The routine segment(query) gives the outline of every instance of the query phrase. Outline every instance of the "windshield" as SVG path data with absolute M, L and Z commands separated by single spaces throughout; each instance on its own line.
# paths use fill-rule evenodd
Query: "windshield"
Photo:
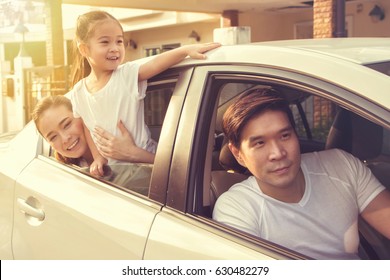
M 366 66 L 377 71 L 385 74 L 389 76 L 390 76 L 390 62 L 383 62 L 379 63 L 369 64 L 365 65 Z

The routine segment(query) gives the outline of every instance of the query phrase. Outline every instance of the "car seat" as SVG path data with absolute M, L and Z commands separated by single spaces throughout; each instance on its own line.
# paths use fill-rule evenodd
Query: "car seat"
M 383 128 L 380 126 L 368 120 L 350 112 L 344 109 L 340 109 L 337 113 L 327 138 L 325 149 L 339 148 L 350 153 L 365 163 L 371 170 L 380 182 L 388 188 L 390 188 L 390 163 L 380 159 L 383 141 Z
M 223 167 L 223 170 L 218 169 L 211 172 L 210 200 L 211 211 L 212 211 L 216 201 L 221 194 L 222 194 L 235 184 L 247 179 L 250 174 L 245 167 L 241 166 L 236 160 L 228 147 L 227 139 L 223 139 L 223 141 L 219 153 L 219 165 Z
M 337 113 L 327 138 L 325 149 L 339 148 L 350 153 L 364 162 L 381 183 L 390 189 L 390 162 L 386 162 L 381 155 L 383 140 L 383 128 L 376 124 L 347 110 L 340 108 Z M 373 248 L 366 248 L 369 257 L 375 259 L 390 259 L 390 241 L 375 230 L 361 218 L 359 220 L 359 230 L 363 243 L 368 242 Z

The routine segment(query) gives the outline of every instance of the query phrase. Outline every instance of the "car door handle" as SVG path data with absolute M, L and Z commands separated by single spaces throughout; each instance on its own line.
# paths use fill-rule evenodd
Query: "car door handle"
M 36 208 L 28 203 L 28 199 L 27 201 L 23 199 L 19 198 L 18 197 L 17 201 L 20 211 L 25 214 L 33 217 L 41 221 L 45 218 L 45 214 L 43 210 L 39 209 Z

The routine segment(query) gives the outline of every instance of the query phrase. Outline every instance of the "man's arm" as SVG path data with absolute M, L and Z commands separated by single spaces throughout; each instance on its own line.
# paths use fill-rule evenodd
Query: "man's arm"
M 362 213 L 362 217 L 374 228 L 383 235 L 389 239 L 390 239 L 390 190 L 384 190 L 378 194 L 367 206 Z

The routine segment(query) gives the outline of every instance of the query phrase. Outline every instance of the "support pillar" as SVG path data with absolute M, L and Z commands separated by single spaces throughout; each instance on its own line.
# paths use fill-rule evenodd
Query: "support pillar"
M 221 18 L 221 27 L 214 30 L 214 41 L 219 42 L 224 45 L 230 45 L 247 43 L 251 42 L 251 30 L 249 26 L 239 26 L 238 10 L 227 10 L 222 13 Z
M 340 3 L 344 2 L 344 0 L 315 0 L 313 6 L 313 38 L 330 38 L 335 37 L 337 24 L 337 10 L 340 10 Z M 344 22 L 345 20 L 345 14 L 344 16 Z
M 64 66 L 64 39 L 62 21 L 62 0 L 45 0 L 45 11 L 46 17 L 45 19 L 47 39 L 46 44 L 46 54 L 47 66 Z M 54 71 L 54 81 L 64 81 L 65 77 L 63 70 L 60 68 Z
M 14 59 L 15 88 L 14 105 L 14 110 L 10 110 L 9 112 L 13 112 L 14 116 L 7 115 L 8 117 L 13 119 L 13 121 L 10 121 L 12 126 L 10 130 L 19 130 L 23 128 L 26 124 L 28 117 L 26 114 L 27 110 L 26 109 L 25 83 L 24 74 L 24 69 L 33 67 L 32 59 L 33 58 L 29 56 L 19 55 Z
M 321 38 L 344 37 L 346 36 L 345 25 L 345 0 L 314 0 L 313 11 L 313 38 Z M 320 99 L 319 97 L 314 97 L 313 104 L 314 108 L 313 109 L 314 114 L 313 119 L 313 124 L 314 128 L 323 129 L 327 129 L 335 114 L 335 109 L 333 105 L 330 101 Z
M 221 19 L 221 28 L 223 27 L 227 27 L 238 26 L 238 10 L 227 10 L 223 11 Z
M 64 65 L 64 40 L 62 22 L 62 9 L 61 5 L 63 0 L 45 0 L 45 12 L 46 16 L 45 20 L 46 28 L 46 37 L 47 39 L 46 44 L 47 66 Z

